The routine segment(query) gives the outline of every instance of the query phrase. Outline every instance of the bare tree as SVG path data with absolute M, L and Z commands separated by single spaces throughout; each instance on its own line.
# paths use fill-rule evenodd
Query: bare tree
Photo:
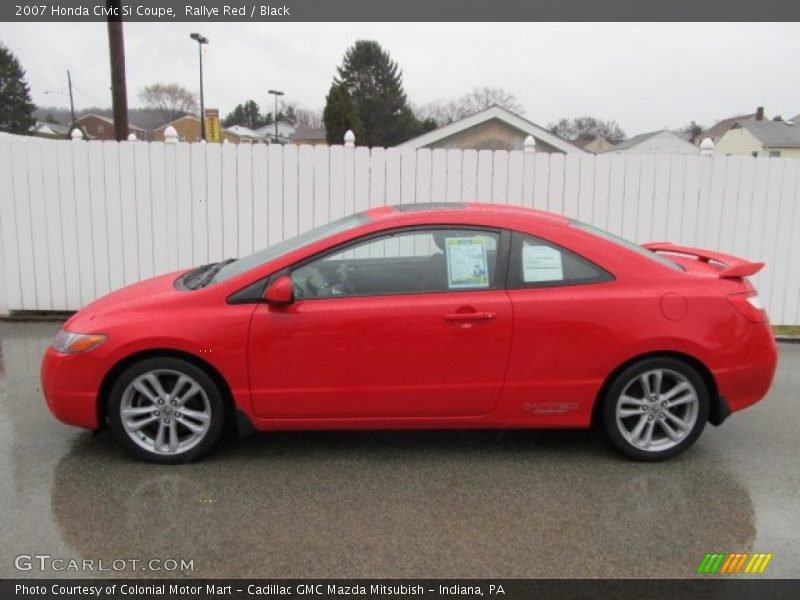
M 608 121 L 588 116 L 571 119 L 562 118 L 557 122 L 547 125 L 551 132 L 566 140 L 579 142 L 590 141 L 594 139 L 603 138 L 610 142 L 617 143 L 626 139 L 626 134 L 615 121 Z
M 199 107 L 197 95 L 176 83 L 157 83 L 145 87 L 139 92 L 139 97 L 146 107 L 158 111 L 161 115 L 164 121 L 170 121 L 187 114 L 198 114 Z
M 307 109 L 299 107 L 295 109 L 296 121 L 296 126 L 306 128 L 322 128 L 323 126 L 322 114 L 321 110 L 315 109 Z
M 483 110 L 493 105 L 498 105 L 510 111 L 521 115 L 524 114 L 524 109 L 513 94 L 500 88 L 484 86 L 475 88 L 471 91 L 455 99 L 447 101 L 435 101 L 417 108 L 414 113 L 421 119 L 432 119 L 440 126 L 447 124 Z

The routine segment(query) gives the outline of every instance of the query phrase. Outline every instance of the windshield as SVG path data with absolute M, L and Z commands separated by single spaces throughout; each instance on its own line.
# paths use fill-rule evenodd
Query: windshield
M 640 255 L 650 259 L 674 270 L 684 271 L 683 267 L 672 261 L 624 238 L 579 221 L 572 220 L 569 225 L 593 234 L 624 247 Z
M 282 241 L 249 255 L 233 261 L 223 266 L 215 275 L 212 281 L 216 283 L 224 281 L 307 245 L 367 223 L 368 219 L 364 213 L 360 213 L 348 216 Z

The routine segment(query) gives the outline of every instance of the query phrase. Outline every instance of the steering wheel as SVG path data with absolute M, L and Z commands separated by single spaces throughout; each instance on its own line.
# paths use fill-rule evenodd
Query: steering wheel
M 332 290 L 331 285 L 317 268 L 310 266 L 306 266 L 299 269 L 292 274 L 295 296 L 299 298 L 327 297 L 332 295 Z

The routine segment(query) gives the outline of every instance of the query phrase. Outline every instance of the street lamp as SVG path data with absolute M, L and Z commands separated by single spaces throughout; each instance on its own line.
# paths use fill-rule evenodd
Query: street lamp
M 190 38 L 198 42 L 199 58 L 200 92 L 200 110 L 201 132 L 201 139 L 204 140 L 206 139 L 204 108 L 203 77 L 202 45 L 209 43 L 209 39 L 198 33 L 191 33 Z
M 278 133 L 278 97 L 284 95 L 283 91 L 273 90 L 268 90 L 268 94 L 274 95 L 275 99 L 275 111 L 274 115 L 275 123 L 275 142 L 277 143 L 279 142 Z

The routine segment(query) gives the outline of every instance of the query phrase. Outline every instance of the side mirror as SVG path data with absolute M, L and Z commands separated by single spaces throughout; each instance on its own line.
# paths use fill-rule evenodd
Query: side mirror
M 293 282 L 289 276 L 281 276 L 267 286 L 264 295 L 264 301 L 271 305 L 287 305 L 294 302 Z

